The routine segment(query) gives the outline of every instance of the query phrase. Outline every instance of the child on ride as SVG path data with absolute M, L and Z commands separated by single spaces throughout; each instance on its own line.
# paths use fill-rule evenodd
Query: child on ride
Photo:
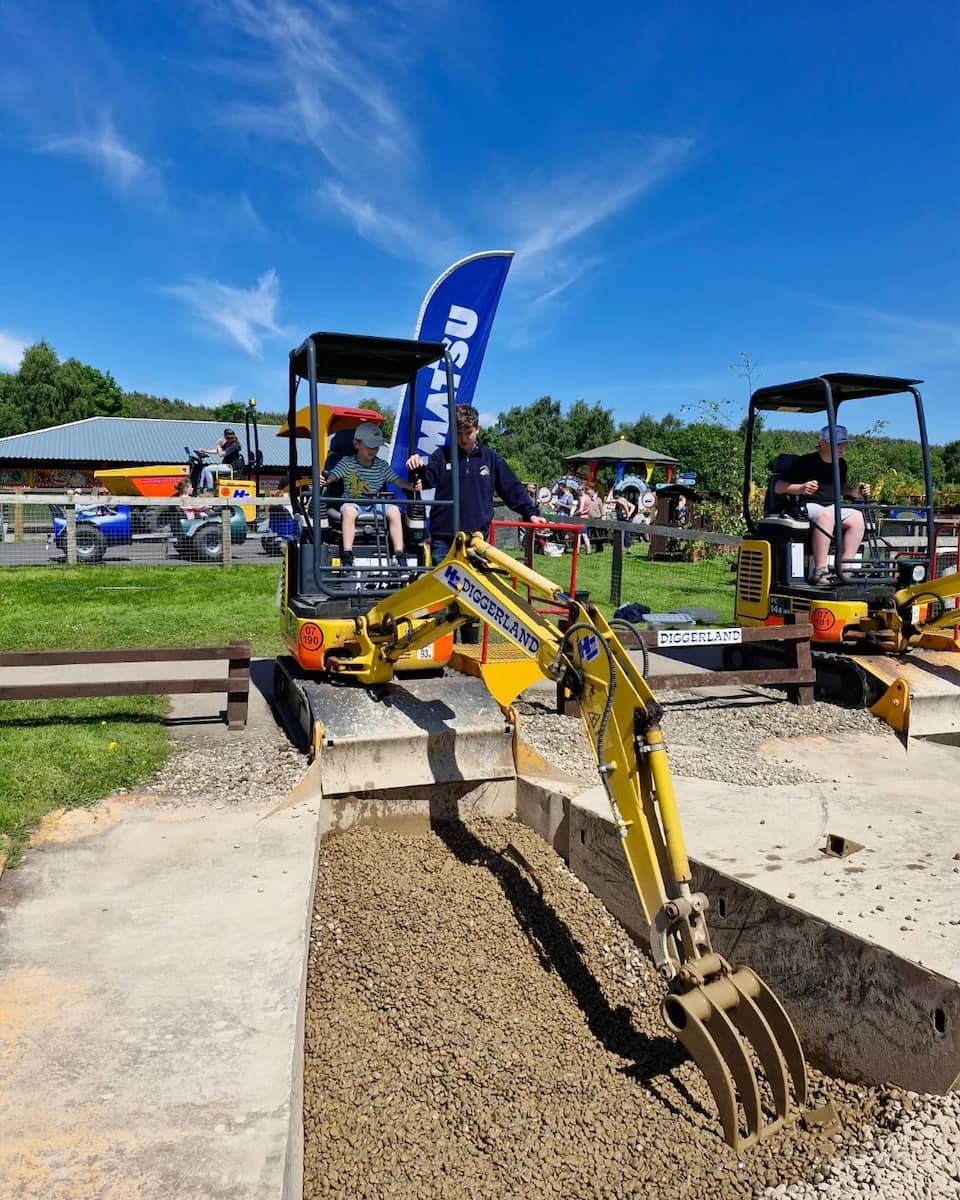
M 185 519 L 190 519 L 208 515 L 211 511 L 209 506 L 194 503 L 183 505 L 181 510 Z M 181 500 L 185 500 L 193 497 L 193 487 L 189 478 L 183 477 L 175 486 L 175 496 Z
M 387 484 L 394 484 L 407 491 L 417 492 L 421 485 L 401 480 L 388 462 L 376 456 L 383 443 L 383 434 L 374 422 L 361 422 L 354 431 L 354 454 L 342 458 L 319 480 L 323 486 L 335 479 L 343 479 L 346 502 L 341 505 L 342 533 L 342 549 L 341 560 L 345 567 L 354 563 L 353 548 L 358 514 L 373 512 L 379 507 L 385 512 L 394 558 L 399 565 L 406 565 L 399 508 L 394 504 L 374 503 L 374 498 L 381 494 Z

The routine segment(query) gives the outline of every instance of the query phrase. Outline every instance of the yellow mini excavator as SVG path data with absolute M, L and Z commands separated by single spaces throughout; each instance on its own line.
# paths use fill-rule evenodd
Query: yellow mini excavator
M 826 374 L 819 377 L 758 389 L 750 398 L 745 441 L 743 516 L 750 532 L 742 541 L 738 560 L 735 613 L 739 626 L 780 625 L 789 614 L 809 614 L 819 697 L 854 707 L 869 706 L 903 735 L 960 733 L 960 643 L 956 636 L 960 615 L 953 606 L 960 593 L 955 524 L 938 522 L 934 514 L 931 463 L 922 401 L 917 380 L 856 374 Z M 924 494 L 919 504 L 909 506 L 843 499 L 837 446 L 838 410 L 852 401 L 902 395 L 912 397 L 924 472 Z M 795 459 L 783 454 L 772 464 L 763 515 L 755 518 L 750 503 L 755 428 L 765 412 L 811 415 L 829 431 L 833 472 L 833 512 L 825 530 L 832 531 L 832 570 L 824 586 L 809 582 L 809 556 L 813 519 L 797 497 L 776 494 L 776 481 Z M 842 507 L 862 511 L 866 537 L 855 559 L 843 559 L 838 533 L 842 526 Z M 760 665 L 746 660 L 747 648 L 736 647 L 725 654 L 729 667 Z
M 536 679 L 556 680 L 577 698 L 615 824 L 649 930 L 653 961 L 668 990 L 662 1002 L 662 1017 L 704 1073 L 716 1101 L 726 1141 L 739 1152 L 803 1113 L 806 1123 L 828 1128 L 836 1120 L 831 1105 L 807 1113 L 807 1072 L 801 1046 L 790 1017 L 768 986 L 749 967 L 732 965 L 713 949 L 707 924 L 708 897 L 694 890 L 660 724 L 661 709 L 638 668 L 617 638 L 617 621 L 608 623 L 594 605 L 580 601 L 476 535 L 458 534 L 446 559 L 352 618 L 349 630 L 340 625 L 325 657 L 323 676 L 307 680 L 291 660 L 278 663 L 279 690 L 305 710 L 322 708 L 324 688 L 330 693 L 327 710 L 332 720 L 341 720 L 344 696 L 380 693 L 380 712 L 399 664 L 454 632 L 464 622 L 475 617 L 525 653 L 521 660 L 487 662 L 481 668 L 486 688 L 507 714 L 519 693 Z M 564 615 L 561 626 L 552 623 L 534 605 L 546 603 Z M 330 744 L 320 738 L 319 755 Z

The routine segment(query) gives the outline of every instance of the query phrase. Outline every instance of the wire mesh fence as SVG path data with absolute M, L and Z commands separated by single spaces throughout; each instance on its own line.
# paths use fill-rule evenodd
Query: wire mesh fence
M 638 605 L 651 614 L 674 614 L 678 625 L 686 619 L 704 624 L 730 624 L 734 618 L 735 566 L 741 538 L 672 526 L 638 526 L 631 523 L 607 521 L 552 523 L 534 528 L 504 517 L 496 519 L 490 535 L 497 547 L 528 562 L 541 574 L 582 599 L 587 596 L 608 615 L 623 605 Z M 634 610 L 634 619 L 639 618 L 640 609 Z
M 285 539 L 293 535 L 293 520 L 285 497 L 250 498 L 250 504 L 209 497 L 182 501 L 169 498 L 115 497 L 95 492 L 57 492 L 0 494 L 0 566 L 81 565 L 87 563 L 136 566 L 189 564 L 228 567 L 236 563 L 276 563 Z
M 118 566 L 276 564 L 286 540 L 296 533 L 286 497 L 252 498 L 249 504 L 209 497 L 182 502 L 169 498 L 106 496 L 94 491 L 0 493 L 0 566 L 80 565 L 91 562 Z M 501 549 L 527 561 L 557 585 L 589 597 L 609 614 L 621 605 L 638 604 L 655 613 L 695 610 L 693 619 L 718 625 L 732 621 L 737 538 L 668 526 L 640 526 L 619 522 L 555 523 L 539 528 L 516 521 L 508 510 L 499 510 L 490 535 Z

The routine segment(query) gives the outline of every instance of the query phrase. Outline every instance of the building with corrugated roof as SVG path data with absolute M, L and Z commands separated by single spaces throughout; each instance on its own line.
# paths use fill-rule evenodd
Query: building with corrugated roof
M 0 439 L 0 486 L 22 486 L 44 488 L 81 487 L 94 485 L 94 470 L 186 462 L 190 448 L 212 448 L 225 429 L 233 426 L 243 442 L 243 424 L 212 421 L 97 416 Z M 278 438 L 279 425 L 258 425 L 259 445 L 263 458 L 263 487 L 278 486 L 285 478 L 288 456 L 287 438 Z M 309 466 L 309 442 L 300 447 L 301 466 Z

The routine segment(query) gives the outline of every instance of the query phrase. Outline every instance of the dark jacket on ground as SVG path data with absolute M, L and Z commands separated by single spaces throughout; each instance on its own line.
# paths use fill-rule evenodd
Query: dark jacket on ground
M 524 486 L 499 454 L 478 442 L 471 454 L 459 453 L 460 530 L 470 533 L 480 531 L 486 536 L 493 516 L 495 494 L 524 520 L 538 513 Z M 430 457 L 424 470 L 424 487 L 436 488 L 436 500 L 452 500 L 452 477 L 449 459 L 449 447 L 438 448 Z M 449 540 L 454 535 L 452 506 L 432 506 L 430 520 L 430 533 L 438 538 Z

